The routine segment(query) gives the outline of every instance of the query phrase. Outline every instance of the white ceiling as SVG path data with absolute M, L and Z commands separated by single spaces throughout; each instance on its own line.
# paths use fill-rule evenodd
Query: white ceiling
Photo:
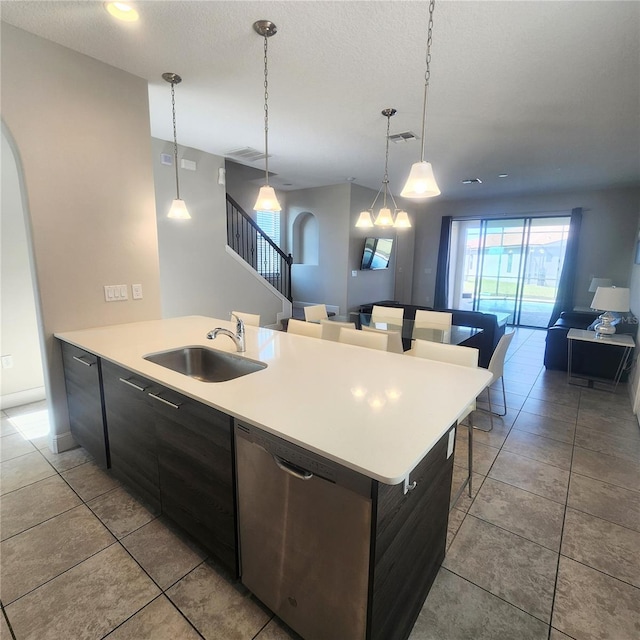
M 275 21 L 279 31 L 269 42 L 270 169 L 277 174 L 273 185 L 290 189 L 339 183 L 352 176 L 357 184 L 378 189 L 383 176 L 386 121 L 380 110 L 392 106 L 399 112 L 391 119 L 391 134 L 409 129 L 420 136 L 428 1 L 309 0 L 269 1 L 136 1 L 141 18 L 135 25 L 113 21 L 99 1 L 2 1 L 2 20 L 149 80 L 152 136 L 172 140 L 170 88 L 160 77 L 166 70 L 180 74 L 184 81 L 176 87 L 178 143 L 220 155 L 243 146 L 263 150 L 263 40 L 251 28 L 257 18 Z M 435 9 L 426 147 L 444 197 L 478 197 L 609 186 L 640 184 L 640 1 L 471 1 L 437 0 Z M 390 144 L 391 191 L 398 194 L 412 164 L 420 158 L 420 143 Z M 482 178 L 483 185 L 462 185 L 462 178 Z M 250 165 L 263 169 L 263 160 Z

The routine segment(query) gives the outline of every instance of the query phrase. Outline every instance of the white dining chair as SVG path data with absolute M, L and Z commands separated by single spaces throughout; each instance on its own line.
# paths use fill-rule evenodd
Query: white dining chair
M 288 320 L 287 333 L 301 335 L 316 338 L 321 338 L 322 330 L 322 326 L 318 323 L 311 323 L 291 318 Z
M 353 329 L 357 329 L 354 322 L 347 322 L 333 321 L 329 319 L 321 319 L 320 324 L 322 328 L 322 339 L 339 342 L 340 329 L 344 327 Z
M 400 307 L 388 307 L 376 305 L 372 306 L 371 321 L 374 322 L 380 322 L 399 321 L 399 323 L 401 326 L 404 312 L 404 308 Z
M 504 408 L 504 413 L 494 412 L 492 408 L 490 387 L 487 387 L 489 410 L 490 415 L 503 416 L 507 414 L 507 407 L 506 394 L 504 382 L 504 366 L 506 354 L 513 338 L 515 334 L 515 331 L 503 335 L 500 339 L 493 353 L 487 368 L 493 375 L 493 382 L 500 378 L 501 382 Z
M 303 308 L 305 319 L 305 321 L 310 322 L 316 322 L 320 320 L 328 318 L 327 308 L 325 304 L 319 304 L 317 305 L 310 305 Z
M 359 346 L 385 351 L 387 351 L 388 341 L 388 335 L 385 333 L 369 332 L 343 327 L 341 327 L 339 337 L 339 342 Z
M 248 326 L 254 326 L 258 327 L 260 324 L 260 314 L 255 314 L 237 311 L 230 312 L 237 317 L 243 320 L 244 324 Z
M 425 330 L 437 330 L 442 332 L 442 337 L 441 342 L 448 342 L 452 326 L 452 313 L 432 311 L 427 310 L 417 309 L 415 315 L 412 337 L 415 339 L 434 339 L 428 338 L 425 334 Z
M 442 362 L 475 368 L 478 368 L 478 350 L 474 348 L 440 343 L 418 339 L 413 342 L 412 356 Z M 457 491 L 450 504 L 450 509 L 454 506 L 464 489 L 468 487 L 469 496 L 472 497 L 473 449 L 473 434 L 474 430 L 473 419 L 473 413 L 477 407 L 475 399 L 463 411 L 458 417 L 458 426 L 465 418 L 469 419 L 466 425 L 468 432 L 468 473 L 467 477 Z
M 387 334 L 388 338 L 388 343 L 387 350 L 390 352 L 402 354 L 404 350 L 400 331 L 387 330 L 379 329 L 363 325 L 361 330 L 377 333 Z

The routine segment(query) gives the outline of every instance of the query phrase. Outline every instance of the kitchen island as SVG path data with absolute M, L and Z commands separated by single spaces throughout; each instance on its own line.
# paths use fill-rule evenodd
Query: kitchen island
M 491 382 L 491 374 L 484 369 L 472 369 L 247 326 L 245 357 L 267 364 L 262 370 L 222 383 L 202 382 L 143 359 L 146 355 L 184 346 L 198 346 L 234 352 L 236 347 L 227 336 L 208 341 L 205 334 L 215 327 L 236 328 L 233 322 L 195 316 L 83 330 L 56 334 L 61 341 L 98 358 L 104 375 L 105 429 L 112 469 L 145 490 L 181 524 L 204 527 L 202 514 L 184 513 L 180 502 L 189 498 L 190 483 L 180 486 L 181 475 L 221 457 L 220 452 L 228 450 L 229 462 L 223 476 L 230 479 L 230 501 L 239 502 L 240 521 L 226 531 L 240 530 L 240 559 L 235 566 L 243 580 L 252 572 L 242 548 L 249 535 L 243 516 L 251 490 L 236 465 L 236 432 L 251 433 L 252 448 L 268 440 L 271 447 L 288 447 L 313 463 L 317 481 L 357 493 L 364 498 L 360 531 L 367 532 L 352 548 L 361 550 L 360 587 L 341 592 L 340 566 L 329 558 L 336 550 L 335 536 L 349 536 L 341 517 L 334 531 L 313 541 L 316 565 L 324 572 L 325 585 L 310 592 L 308 584 L 294 595 L 286 580 L 255 594 L 308 640 L 324 637 L 406 639 L 444 556 L 455 424 L 463 409 Z M 196 403 L 190 414 L 199 420 L 197 434 L 188 421 L 177 421 L 157 411 L 148 419 L 145 440 L 158 439 L 149 445 L 144 464 L 119 465 L 119 459 L 145 442 L 136 438 L 144 420 L 126 421 L 132 406 L 126 398 L 121 405 L 108 386 L 121 382 L 141 390 L 181 416 L 187 415 L 185 399 Z M 214 438 L 215 456 L 200 455 L 208 419 L 202 411 L 206 408 L 215 411 L 215 420 L 229 435 Z M 118 438 L 132 436 L 132 445 L 117 444 Z M 265 553 L 268 557 L 269 531 L 264 531 Z M 194 444 L 189 453 L 182 445 L 191 437 Z M 235 519 L 235 508 L 226 507 L 227 518 Z M 327 497 L 327 512 L 331 513 L 334 497 Z M 292 488 L 305 483 L 292 477 Z M 217 492 L 227 479 L 211 489 Z M 334 536 L 326 549 L 322 542 Z M 348 601 L 341 617 L 337 611 Z M 162 393 L 150 388 L 160 384 Z M 191 466 L 186 455 L 194 456 Z M 274 511 L 284 506 L 274 503 Z

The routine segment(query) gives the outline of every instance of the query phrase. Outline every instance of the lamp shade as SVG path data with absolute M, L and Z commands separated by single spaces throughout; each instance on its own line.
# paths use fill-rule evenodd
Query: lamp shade
M 612 287 L 612 280 L 607 278 L 596 278 L 594 277 L 591 282 L 588 291 L 595 293 L 599 287 Z
M 425 198 L 440 195 L 440 190 L 435 180 L 431 163 L 425 161 L 421 161 L 413 164 L 407 181 L 401 193 L 401 197 L 412 198 Z
M 257 200 L 254 206 L 254 211 L 270 211 L 277 212 L 281 211 L 281 207 L 278 201 L 273 187 L 266 185 L 260 188 Z
M 396 228 L 411 228 L 411 223 L 408 216 L 407 212 L 403 210 L 397 212 L 396 218 L 393 226 Z
M 372 228 L 374 225 L 372 220 L 370 211 L 365 210 L 360 213 L 357 221 L 355 226 L 359 228 Z
M 393 226 L 394 221 L 389 208 L 384 207 L 380 209 L 380 210 L 374 222 L 375 226 Z
M 168 218 L 177 219 L 192 219 L 187 209 L 185 202 L 181 199 L 174 199 L 172 203 L 171 207 L 167 216 Z
M 621 312 L 628 312 L 630 309 L 630 290 L 627 288 L 613 287 L 598 287 L 590 307 L 602 311 Z

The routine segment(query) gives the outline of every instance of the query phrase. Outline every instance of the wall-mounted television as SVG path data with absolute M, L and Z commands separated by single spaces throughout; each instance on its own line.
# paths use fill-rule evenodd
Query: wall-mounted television
M 365 241 L 360 270 L 369 270 L 388 269 L 393 243 L 393 238 L 381 238 L 367 237 Z

